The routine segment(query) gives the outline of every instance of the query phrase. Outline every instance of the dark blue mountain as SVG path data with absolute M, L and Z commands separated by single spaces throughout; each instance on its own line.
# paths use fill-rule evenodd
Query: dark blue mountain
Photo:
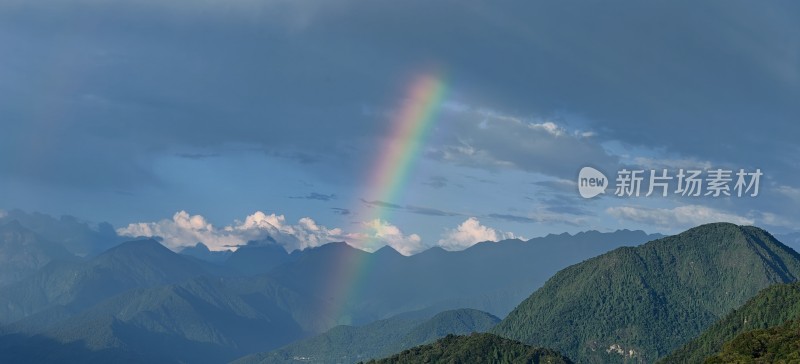
M 440 248 L 433 248 L 412 256 L 402 256 L 388 246 L 372 254 L 351 247 L 345 243 L 335 243 L 292 253 L 292 260 L 267 273 L 283 285 L 324 302 L 336 299 L 344 309 L 339 323 L 359 325 L 405 312 L 429 308 L 439 311 L 460 308 L 473 308 L 503 317 L 520 302 L 543 284 L 545 280 L 561 269 L 621 246 L 634 246 L 662 236 L 648 235 L 641 231 L 620 230 L 612 233 L 589 232 L 576 234 L 552 235 L 527 241 L 513 240 L 480 243 L 462 251 L 447 251 Z M 347 297 L 327 297 L 332 280 L 341 270 L 357 268 L 358 291 Z
M 49 241 L 22 226 L 18 221 L 14 220 L 0 226 L 0 287 L 19 281 L 33 274 L 38 270 L 54 260 L 77 260 L 75 256 L 60 245 Z
M 179 251 L 180 254 L 190 256 L 202 260 L 213 263 L 220 264 L 224 263 L 233 253 L 231 250 L 217 251 L 213 251 L 209 250 L 207 246 L 201 242 L 199 242 L 194 246 L 186 247 Z
M 242 274 L 251 275 L 266 273 L 280 265 L 290 261 L 293 257 L 280 245 L 272 239 L 269 238 L 261 241 L 250 241 L 245 245 L 240 247 L 225 260 L 224 265 L 229 268 Z
M 134 288 L 148 287 L 184 281 L 197 276 L 213 274 L 205 264 L 197 260 L 174 253 L 155 240 L 141 240 L 123 243 L 85 262 L 76 262 L 49 264 L 35 274 L 19 282 L 0 289 L 0 323 L 9 323 L 22 319 L 52 321 L 84 310 L 105 299 Z M 37 323 L 37 328 L 46 323 Z

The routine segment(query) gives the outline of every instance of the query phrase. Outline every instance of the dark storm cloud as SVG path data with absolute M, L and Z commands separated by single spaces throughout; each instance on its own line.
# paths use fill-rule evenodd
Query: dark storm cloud
M 800 30 L 798 3 L 788 1 L 757 5 L 745 2 L 473 2 L 457 4 L 437 1 L 368 2 L 258 2 L 120 1 L 46 1 L 34 2 L 8 1 L 0 6 L 0 45 L 5 51 L 0 64 L 0 109 L 4 131 L 0 136 L 0 169 L 3 175 L 89 188 L 159 183 L 152 169 L 153 160 L 177 146 L 214 151 L 228 144 L 253 145 L 270 155 L 283 156 L 322 170 L 335 164 L 341 176 L 366 164 L 375 145 L 387 131 L 386 119 L 363 109 L 394 110 L 410 77 L 428 66 L 444 70 L 450 97 L 478 109 L 485 107 L 524 117 L 522 123 L 482 122 L 480 115 L 445 112 L 428 155 L 448 162 L 485 168 L 513 168 L 571 179 L 580 164 L 614 165 L 618 159 L 602 147 L 603 141 L 616 140 L 707 160 L 732 162 L 769 169 L 776 180 L 796 178 L 800 109 L 800 73 L 797 59 Z M 551 119 L 567 132 L 557 135 L 530 126 Z M 572 133 L 577 130 L 597 131 L 595 137 L 581 138 Z
M 343 208 L 338 208 L 335 207 L 330 209 L 335 213 L 339 215 L 347 215 L 351 214 L 351 211 L 349 209 Z

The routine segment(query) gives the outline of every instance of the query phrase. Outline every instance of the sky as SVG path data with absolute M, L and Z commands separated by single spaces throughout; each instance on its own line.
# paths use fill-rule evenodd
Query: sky
M 369 251 L 387 244 L 407 255 L 438 245 L 456 251 L 479 241 L 535 237 L 551 233 L 632 229 L 670 234 L 706 222 L 723 221 L 761 226 L 775 233 L 797 232 L 800 208 L 800 6 L 796 2 L 692 1 L 527 1 L 177 0 L 56 0 L 28 1 L 8 0 L 0 5 L 0 214 L 15 209 L 111 223 L 122 236 L 158 236 L 174 249 L 201 241 L 216 250 L 270 237 L 292 250 L 343 240 Z M 740 171 L 761 171 L 758 196 L 689 196 L 673 193 L 644 196 L 615 196 L 615 180 L 621 170 L 666 170 L 674 178 L 680 169 L 723 170 Z M 585 165 L 598 169 L 609 179 L 606 193 L 586 200 L 578 193 L 578 173 Z M 419 133 L 404 138 L 397 130 L 417 125 Z M 435 94 L 416 89 L 422 81 L 438 87 Z M 428 114 L 405 113 L 423 105 Z

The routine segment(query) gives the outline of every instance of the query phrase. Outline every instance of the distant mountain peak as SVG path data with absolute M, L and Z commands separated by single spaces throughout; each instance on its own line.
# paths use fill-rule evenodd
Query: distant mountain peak
M 205 244 L 201 242 L 197 242 L 194 247 L 196 249 L 205 252 L 210 252 L 210 249 Z
M 15 219 L 8 222 L 0 227 L 4 230 L 19 231 L 30 231 L 22 225 L 19 221 Z
M 13 220 L 3 225 L 0 225 L 0 232 L 6 236 L 6 239 L 10 239 L 18 241 L 25 240 L 42 240 L 39 236 L 32 231 L 23 226 L 18 220 Z
M 60 244 L 51 242 L 25 227 L 15 219 L 0 226 L 0 286 L 10 283 L 19 281 L 32 274 L 52 261 L 57 260 L 69 260 L 74 258 L 73 254 Z
M 388 245 L 386 245 L 372 253 L 373 255 L 378 256 L 404 256 L 392 247 Z
M 425 251 L 425 252 L 432 253 L 447 253 L 448 251 L 442 247 L 440 246 L 434 246 Z
M 154 239 L 140 239 L 124 242 L 113 248 L 108 250 L 130 249 L 146 247 L 159 249 L 163 249 L 170 250 L 161 244 L 161 243 Z
M 257 240 L 250 240 L 243 246 L 248 247 L 273 246 L 277 246 L 284 247 L 278 243 L 275 239 L 270 236 L 265 236 L 267 237 Z
M 99 257 L 105 256 L 126 255 L 134 256 L 143 255 L 149 255 L 153 254 L 166 256 L 177 255 L 177 254 L 159 242 L 153 239 L 140 239 L 124 242 L 109 249 L 98 256 Z
M 303 251 L 310 252 L 333 251 L 340 251 L 361 250 L 356 248 L 343 241 L 341 242 L 332 242 L 315 247 L 308 248 Z

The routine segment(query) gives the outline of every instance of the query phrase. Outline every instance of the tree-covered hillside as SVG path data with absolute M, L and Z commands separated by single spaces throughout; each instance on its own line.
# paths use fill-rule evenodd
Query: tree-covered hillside
M 790 284 L 777 284 L 763 290 L 745 304 L 714 324 L 706 331 L 663 359 L 662 363 L 676 363 L 701 362 L 708 356 L 721 350 L 725 342 L 732 340 L 736 336 L 752 330 L 764 329 L 780 325 L 790 320 L 800 319 L 800 282 Z
M 516 341 L 485 333 L 463 336 L 449 335 L 431 344 L 416 347 L 384 359 L 368 361 L 368 364 L 406 364 L 429 363 L 470 363 L 503 364 L 565 364 L 572 363 L 569 359 L 556 351 L 542 348 L 535 348 Z
M 442 312 L 432 316 L 425 312 L 407 313 L 358 327 L 350 326 L 337 326 L 323 334 L 296 342 L 274 351 L 251 355 L 238 360 L 235 364 L 248 364 L 252 363 L 267 364 L 290 363 L 328 363 L 332 362 L 343 363 L 353 363 L 365 360 L 384 357 L 415 346 L 431 342 L 450 334 L 468 334 L 474 332 L 486 332 L 500 321 L 497 317 L 482 311 L 470 309 L 459 309 Z
M 800 320 L 792 320 L 782 325 L 766 329 L 759 329 L 742 333 L 732 340 L 724 344 L 721 352 L 706 359 L 704 364 L 760 364 L 789 363 L 800 363 Z
M 554 348 L 580 362 L 651 362 L 666 355 L 748 300 L 761 290 L 773 284 L 795 281 L 800 274 L 800 255 L 776 240 L 768 233 L 758 228 L 718 223 L 705 225 L 633 248 L 621 248 L 562 270 L 520 305 L 494 329 L 494 333 L 534 345 Z

